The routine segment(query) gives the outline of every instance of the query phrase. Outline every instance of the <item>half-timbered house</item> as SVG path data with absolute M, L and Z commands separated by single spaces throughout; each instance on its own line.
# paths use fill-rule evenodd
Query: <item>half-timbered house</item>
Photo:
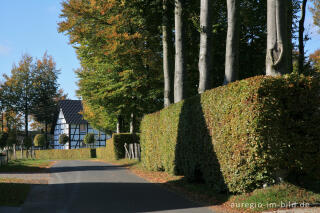
M 56 123 L 55 127 L 54 132 L 53 148 L 58 149 L 69 149 L 82 148 L 87 146 L 83 142 L 84 136 L 88 133 L 94 133 L 96 141 L 93 145 L 90 145 L 90 147 L 94 148 L 96 147 L 105 146 L 106 140 L 112 136 L 106 134 L 103 132 L 92 128 L 88 122 L 84 119 L 82 114 L 80 113 L 83 109 L 81 100 L 63 100 L 59 102 L 59 114 Z M 59 138 L 61 134 L 66 134 L 69 138 L 69 142 L 64 145 L 59 145 Z

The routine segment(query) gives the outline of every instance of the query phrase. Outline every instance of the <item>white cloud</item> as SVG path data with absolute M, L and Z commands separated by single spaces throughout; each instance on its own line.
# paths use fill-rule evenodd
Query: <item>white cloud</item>
M 0 44 L 0 55 L 9 55 L 11 51 L 11 48 L 9 46 Z

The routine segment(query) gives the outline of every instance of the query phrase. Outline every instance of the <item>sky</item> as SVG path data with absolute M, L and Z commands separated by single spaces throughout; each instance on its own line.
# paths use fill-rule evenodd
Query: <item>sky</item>
M 77 99 L 75 92 L 78 89 L 76 84 L 77 80 L 74 70 L 80 67 L 79 61 L 76 56 L 74 48 L 68 43 L 68 38 L 65 34 L 58 33 L 57 29 L 59 20 L 61 20 L 59 16 L 61 8 L 61 0 L 2 0 L 0 10 L 0 29 L 2 29 L 0 35 L 0 77 L 3 73 L 10 74 L 13 63 L 18 63 L 22 55 L 26 53 L 35 58 L 42 58 L 43 54 L 46 52 L 53 57 L 56 63 L 56 67 L 60 70 L 61 74 L 59 76 L 58 82 L 63 90 L 67 93 L 69 98 L 73 99 Z
M 49 55 L 53 56 L 59 70 L 61 70 L 58 81 L 62 89 L 67 93 L 69 98 L 73 99 L 77 99 L 75 92 L 78 89 L 76 84 L 77 80 L 74 70 L 80 67 L 74 48 L 68 42 L 68 36 L 57 32 L 57 23 L 61 20 L 59 16 L 61 9 L 61 4 L 62 0 L 2 0 L 0 10 L 0 29 L 2 29 L 0 35 L 0 80 L 3 73 L 9 74 L 13 64 L 18 62 L 23 54 L 27 53 L 35 58 L 41 58 L 46 51 Z M 307 55 L 320 48 L 320 34 L 317 33 L 318 28 L 312 25 L 312 16 L 308 10 L 306 21 L 306 32 L 310 34 L 311 40 L 306 43 L 306 47 Z

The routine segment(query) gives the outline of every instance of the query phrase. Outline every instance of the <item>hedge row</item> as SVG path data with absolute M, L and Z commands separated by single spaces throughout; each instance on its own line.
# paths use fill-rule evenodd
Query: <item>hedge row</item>
M 148 170 L 164 170 L 168 172 L 185 175 L 190 181 L 201 180 L 205 181 L 209 186 L 218 191 L 228 190 L 236 193 L 247 192 L 260 187 L 264 184 L 272 184 L 291 173 L 303 173 L 319 177 L 320 167 L 320 124 L 320 102 L 319 95 L 320 89 L 319 80 L 315 78 L 293 75 L 282 77 L 270 77 L 260 76 L 240 81 L 208 91 L 202 94 L 178 103 L 158 112 L 145 116 L 141 124 L 141 133 L 142 163 Z
M 55 159 L 88 159 L 94 157 L 95 157 L 95 149 L 86 148 L 82 148 L 80 149 L 62 150 L 57 149 L 47 150 L 35 150 L 35 158 L 38 159 L 50 159 L 48 160 Z
M 125 143 L 129 144 L 134 143 L 139 143 L 139 135 L 135 134 L 125 133 L 122 133 L 118 134 L 113 134 L 112 138 L 106 141 L 106 147 L 98 148 L 96 150 L 97 157 L 98 159 L 111 160 L 116 160 L 120 159 L 125 158 L 125 150 L 124 145 Z

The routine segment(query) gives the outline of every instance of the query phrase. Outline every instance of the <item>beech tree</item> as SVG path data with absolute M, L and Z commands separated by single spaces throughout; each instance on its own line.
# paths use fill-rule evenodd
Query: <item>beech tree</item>
M 185 91 L 184 84 L 186 72 L 185 51 L 185 39 L 183 15 L 184 0 L 175 0 L 175 67 L 174 88 L 174 102 L 176 103 L 184 99 L 185 97 Z
M 301 17 L 299 23 L 299 50 L 298 67 L 299 73 L 303 73 L 304 69 L 305 54 L 304 47 L 304 32 L 305 28 L 304 27 L 306 11 L 307 0 L 303 0 L 302 2 L 301 9 Z
M 161 11 L 162 1 L 144 1 L 140 0 L 124 1 L 109 1 L 107 5 L 103 0 L 92 1 L 78 0 L 64 1 L 61 16 L 64 20 L 59 23 L 59 31 L 67 33 L 70 37 L 70 41 L 75 47 L 82 67 L 76 72 L 79 78 L 79 89 L 77 93 L 85 103 L 84 116 L 89 122 L 99 120 L 105 121 L 104 125 L 97 122 L 95 127 L 102 130 L 116 130 L 117 125 L 120 132 L 125 131 L 123 127 L 128 130 L 132 112 L 135 118 L 141 117 L 144 113 L 153 112 L 163 105 L 162 75 L 161 64 L 161 34 L 159 26 L 161 25 Z M 137 123 L 140 119 L 134 119 Z
M 288 39 L 287 29 L 288 31 L 287 22 L 287 9 L 288 1 L 278 0 L 267 0 L 267 42 L 266 65 L 266 75 L 277 76 L 275 75 L 280 75 L 284 74 L 288 72 L 288 62 L 287 53 L 288 49 L 287 47 L 288 43 L 287 39 Z
M 172 80 L 173 74 L 173 63 L 171 51 L 173 45 L 172 36 L 172 27 L 171 23 L 169 5 L 169 1 L 167 0 L 163 0 L 163 4 L 162 25 L 162 34 L 163 56 L 163 61 L 164 83 L 164 107 L 168 107 L 172 102 L 172 93 L 173 89 L 172 86 L 173 78 Z
M 211 88 L 210 75 L 212 71 L 212 18 L 211 11 L 209 7 L 211 4 L 211 0 L 201 0 L 200 15 L 200 42 L 199 65 L 199 86 L 198 90 L 199 94 L 203 93 L 204 91 L 209 89 Z
M 236 80 L 239 78 L 239 45 L 240 17 L 240 13 L 239 0 L 227 0 L 228 20 L 228 29 L 227 33 L 226 50 L 225 74 L 225 77 L 224 84 L 227 84 Z
M 320 1 L 318 0 L 311 0 L 313 3 L 313 7 L 310 8 L 311 11 L 313 15 L 313 20 L 315 25 L 319 27 L 320 27 Z M 320 34 L 320 29 L 319 32 Z

